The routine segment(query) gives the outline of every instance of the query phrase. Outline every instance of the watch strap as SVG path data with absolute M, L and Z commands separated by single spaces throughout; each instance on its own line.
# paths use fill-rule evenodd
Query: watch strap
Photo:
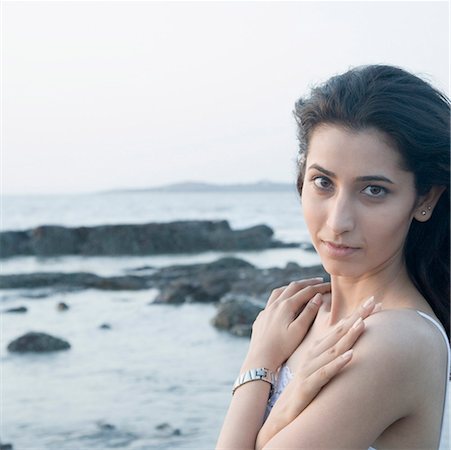
M 270 370 L 266 368 L 254 368 L 240 374 L 235 381 L 232 390 L 232 395 L 235 393 L 236 389 L 244 384 L 253 381 L 261 380 L 267 382 L 271 385 L 271 392 L 273 388 L 275 383 L 275 373 Z

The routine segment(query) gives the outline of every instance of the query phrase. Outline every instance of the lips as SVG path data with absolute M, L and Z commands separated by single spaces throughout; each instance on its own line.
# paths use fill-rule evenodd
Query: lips
M 354 253 L 359 250 L 359 247 L 355 247 L 342 243 L 338 243 L 331 241 L 321 241 L 330 256 L 335 257 L 341 257 L 348 256 Z

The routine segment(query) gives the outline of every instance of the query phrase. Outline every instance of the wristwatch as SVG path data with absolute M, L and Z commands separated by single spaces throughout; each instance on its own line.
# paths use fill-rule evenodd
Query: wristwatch
M 233 386 L 232 391 L 232 395 L 235 393 L 236 389 L 246 383 L 251 381 L 262 380 L 269 383 L 271 385 L 271 389 L 270 393 L 271 395 L 275 382 L 275 373 L 266 368 L 255 368 L 247 371 L 239 375 L 236 380 Z

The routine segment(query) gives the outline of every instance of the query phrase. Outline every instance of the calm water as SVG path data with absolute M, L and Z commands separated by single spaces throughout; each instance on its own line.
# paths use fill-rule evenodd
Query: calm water
M 150 305 L 156 291 L 132 292 L 109 292 L 90 290 L 38 299 L 26 298 L 27 292 L 2 291 L 2 307 L 27 306 L 27 314 L 2 314 L 1 319 L 2 414 L 1 441 L 13 443 L 15 450 L 48 449 L 73 450 L 118 448 L 137 449 L 213 449 L 230 397 L 230 389 L 247 350 L 248 341 L 216 330 L 209 323 L 215 312 L 215 305 L 188 304 L 179 306 Z M 235 229 L 264 223 L 274 228 L 277 238 L 289 241 L 309 241 L 295 194 L 287 193 L 230 193 L 145 194 L 141 193 L 47 197 L 10 197 L 3 200 L 2 229 L 25 229 L 41 224 L 84 225 L 170 221 L 184 219 L 227 219 Z M 129 269 L 147 264 L 159 267 L 175 263 L 190 263 L 215 260 L 225 253 L 210 252 L 200 255 L 177 255 L 152 257 L 92 258 L 71 257 L 39 259 L 33 257 L 13 258 L 2 262 L 2 273 L 20 273 L 38 271 L 88 271 L 103 275 L 123 274 Z M 43 331 L 66 339 L 73 345 L 70 351 L 44 355 L 21 356 L 7 353 L 6 346 L 11 340 L 28 331 Z M 278 249 L 254 252 L 232 253 L 261 267 L 282 266 L 291 260 L 306 265 L 317 264 L 318 256 L 296 249 Z M 70 306 L 70 311 L 58 312 L 56 306 L 62 300 Z M 102 323 L 110 323 L 111 330 L 98 329 Z

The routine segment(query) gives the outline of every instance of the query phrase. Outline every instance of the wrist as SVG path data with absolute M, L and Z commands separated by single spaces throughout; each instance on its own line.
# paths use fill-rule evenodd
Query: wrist
M 238 388 L 248 383 L 258 381 L 263 381 L 269 385 L 270 385 L 270 390 L 269 395 L 271 395 L 273 389 L 276 381 L 276 376 L 275 372 L 263 367 L 257 367 L 240 373 L 235 382 L 232 389 L 232 396 Z
M 255 368 L 263 367 L 273 372 L 276 372 L 280 365 L 276 362 L 273 361 L 268 358 L 261 357 L 257 356 L 247 355 L 241 367 L 240 373 Z

